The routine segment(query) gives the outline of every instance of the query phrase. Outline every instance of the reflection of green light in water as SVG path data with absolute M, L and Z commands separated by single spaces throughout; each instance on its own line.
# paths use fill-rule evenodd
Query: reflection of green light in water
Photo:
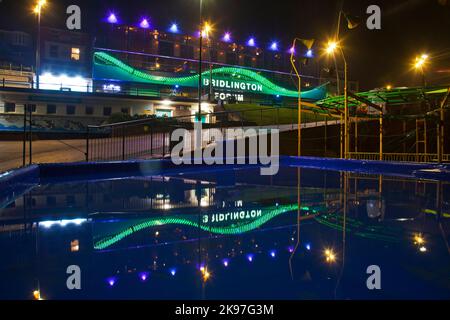
M 193 221 L 183 217 L 176 217 L 158 218 L 150 219 L 136 225 L 129 227 L 113 236 L 97 241 L 94 246 L 95 249 L 104 249 L 139 231 L 156 226 L 169 225 L 173 224 L 180 225 L 184 225 L 192 227 L 198 227 L 203 230 L 213 233 L 230 235 L 248 232 L 257 228 L 279 215 L 291 211 L 297 210 L 298 207 L 295 203 L 290 205 L 283 205 L 266 208 L 267 212 L 260 217 L 248 223 L 221 227 L 211 226 Z M 301 210 L 309 210 L 309 207 L 302 207 Z
M 399 236 L 403 231 L 400 229 L 394 229 L 387 226 L 380 226 L 366 225 L 362 222 L 348 217 L 346 219 L 346 231 L 355 235 L 358 236 L 371 239 L 389 242 L 398 242 L 400 238 Z M 343 231 L 343 216 L 339 214 L 331 214 L 327 215 L 319 216 L 315 217 L 315 219 L 319 223 L 336 230 Z
M 242 224 L 233 224 L 229 226 L 218 227 L 200 223 L 194 220 L 198 217 L 193 218 L 177 217 L 158 218 L 150 219 L 136 225 L 127 228 L 112 236 L 100 240 L 95 243 L 94 248 L 98 250 L 104 249 L 141 230 L 157 226 L 170 225 L 183 225 L 193 227 L 198 227 L 202 230 L 218 234 L 224 234 L 228 235 L 241 234 L 255 229 L 266 223 L 272 219 L 284 213 L 296 210 L 298 207 L 295 203 L 290 205 L 283 205 L 271 207 L 264 209 L 266 212 L 260 217 L 250 222 Z M 394 228 L 386 226 L 367 225 L 360 221 L 347 217 L 346 222 L 346 231 L 352 233 L 357 236 L 381 241 L 392 242 L 399 242 L 402 232 L 402 228 Z M 319 215 L 314 218 L 319 223 L 335 230 L 343 231 L 343 218 L 341 214 L 326 214 L 321 216 Z M 426 208 L 425 213 L 437 213 L 434 211 Z M 300 207 L 304 211 L 309 211 L 311 207 Z M 316 209 L 313 209 L 314 212 L 320 212 Z

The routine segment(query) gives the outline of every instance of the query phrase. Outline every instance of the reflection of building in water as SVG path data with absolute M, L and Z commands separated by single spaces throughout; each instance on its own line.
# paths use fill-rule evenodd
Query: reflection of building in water
M 132 276 L 136 278 L 139 272 L 153 272 L 161 278 L 173 269 L 196 269 L 199 261 L 207 263 L 215 270 L 241 263 L 251 264 L 264 259 L 287 259 L 294 249 L 297 237 L 297 189 L 289 184 L 292 180 L 274 177 L 249 184 L 237 172 L 233 183 L 223 183 L 212 175 L 195 179 L 188 177 L 153 177 L 91 183 L 87 182 L 37 186 L 29 195 L 18 197 L 9 208 L 0 211 L 2 221 L 13 218 L 10 223 L 0 227 L 0 248 L 4 254 L 2 264 L 11 270 L 18 267 L 34 269 L 33 261 L 22 258 L 26 256 L 37 256 L 40 263 L 40 273 L 31 275 L 26 281 L 33 282 L 32 276 L 43 279 L 42 288 L 58 282 L 64 283 L 62 268 L 74 263 L 91 272 L 90 277 L 96 285 L 104 285 L 104 278 L 113 275 L 120 277 Z M 414 219 L 424 213 L 424 201 L 433 200 L 433 193 L 417 195 L 415 180 L 400 181 L 383 178 L 384 190 L 379 188 L 379 177 L 347 176 L 347 190 L 340 189 L 338 176 L 331 172 L 326 184 L 315 176 L 309 179 L 306 171 L 301 186 L 301 230 L 299 255 L 304 259 L 312 259 L 305 253 L 311 250 L 321 250 L 322 243 L 333 243 L 339 264 L 340 241 L 344 224 L 348 239 L 355 238 L 383 243 L 409 241 L 412 231 L 436 233 L 435 220 Z M 21 238 L 21 255 L 14 254 L 11 244 L 15 242 Z M 342 196 L 345 191 L 348 202 L 346 215 L 343 215 Z M 430 191 L 435 182 L 425 182 Z M 54 283 L 48 280 L 56 275 Z M 376 209 L 380 202 L 382 211 Z M 432 205 L 427 210 L 435 210 Z

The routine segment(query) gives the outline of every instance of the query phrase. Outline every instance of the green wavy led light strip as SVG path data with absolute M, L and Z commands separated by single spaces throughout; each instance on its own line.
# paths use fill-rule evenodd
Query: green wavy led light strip
M 347 217 L 346 220 L 346 231 L 354 234 L 361 237 L 377 240 L 389 242 L 398 242 L 399 238 L 396 234 L 395 230 L 389 233 L 386 233 L 387 229 L 386 226 L 378 226 L 366 225 L 360 221 Z M 328 227 L 339 231 L 343 231 L 343 216 L 336 214 L 330 215 L 316 216 L 315 219 L 319 223 Z
M 115 235 L 98 241 L 94 244 L 94 248 L 99 250 L 104 249 L 141 230 L 157 226 L 168 225 L 174 224 L 200 228 L 202 230 L 218 234 L 226 234 L 228 235 L 245 233 L 257 228 L 279 215 L 290 211 L 297 210 L 298 206 L 299 205 L 294 204 L 290 205 L 283 205 L 267 208 L 268 212 L 249 223 L 241 225 L 233 225 L 225 227 L 216 227 L 198 223 L 182 217 L 173 217 L 149 219 L 139 224 L 126 228 Z M 305 207 L 302 210 L 310 209 Z
M 196 87 L 198 83 L 198 74 L 184 77 L 171 77 L 152 75 L 134 68 L 130 66 L 118 59 L 104 52 L 95 52 L 94 57 L 95 61 L 116 67 L 134 77 L 136 77 L 146 82 L 163 85 L 173 86 L 175 85 Z M 224 74 L 234 76 L 241 76 L 251 80 L 263 86 L 263 93 L 268 94 L 293 97 L 298 97 L 298 92 L 284 88 L 275 84 L 263 76 L 253 71 L 246 69 L 234 67 L 219 67 L 221 68 L 212 69 L 212 73 L 218 75 Z M 319 92 L 318 89 L 314 89 L 302 92 L 302 97 L 308 98 L 309 95 L 314 95 Z M 210 71 L 206 71 L 201 74 L 206 77 L 210 75 Z

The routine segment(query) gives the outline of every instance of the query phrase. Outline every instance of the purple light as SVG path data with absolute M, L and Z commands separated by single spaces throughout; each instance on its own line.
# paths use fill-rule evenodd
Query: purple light
M 147 19 L 145 18 L 143 18 L 139 25 L 140 27 L 144 29 L 148 29 L 150 26 L 150 25 Z
M 311 58 L 313 57 L 313 52 L 310 48 L 306 53 L 306 57 Z
M 291 47 L 289 50 L 290 55 L 291 54 L 295 54 L 295 47 Z
M 276 42 L 272 42 L 271 47 L 270 45 L 270 50 L 274 51 L 278 51 L 278 43 Z
M 142 280 L 140 281 L 146 281 L 148 279 L 149 273 L 147 272 L 142 272 L 139 274 L 139 278 Z
M 254 255 L 252 254 L 248 254 L 247 256 L 247 260 L 250 262 L 252 262 L 254 258 Z
M 247 45 L 252 47 L 255 46 L 255 39 L 254 38 L 250 38 L 247 43 Z
M 294 249 L 291 245 L 289 248 L 288 246 L 288 250 L 291 254 L 294 250 Z
M 224 266 L 224 267 L 228 267 L 229 263 L 229 260 L 228 259 L 224 259 L 222 262 Z
M 108 283 L 110 287 L 114 286 L 116 282 L 116 278 L 112 277 L 111 277 L 107 279 L 107 283 Z
M 108 22 L 112 24 L 114 24 L 118 23 L 118 20 L 115 14 L 114 13 L 110 13 L 109 17 L 107 19 Z
M 269 253 L 272 258 L 275 258 L 276 256 L 276 251 L 275 250 L 271 250 Z
M 177 275 L 176 274 L 176 270 L 177 269 L 174 268 L 170 269 L 170 274 L 173 276 Z
M 225 42 L 230 42 L 231 40 L 231 34 L 228 32 L 226 32 L 223 37 L 222 40 Z
M 169 31 L 173 33 L 177 33 L 179 32 L 178 25 L 175 23 L 173 23 L 169 29 Z

